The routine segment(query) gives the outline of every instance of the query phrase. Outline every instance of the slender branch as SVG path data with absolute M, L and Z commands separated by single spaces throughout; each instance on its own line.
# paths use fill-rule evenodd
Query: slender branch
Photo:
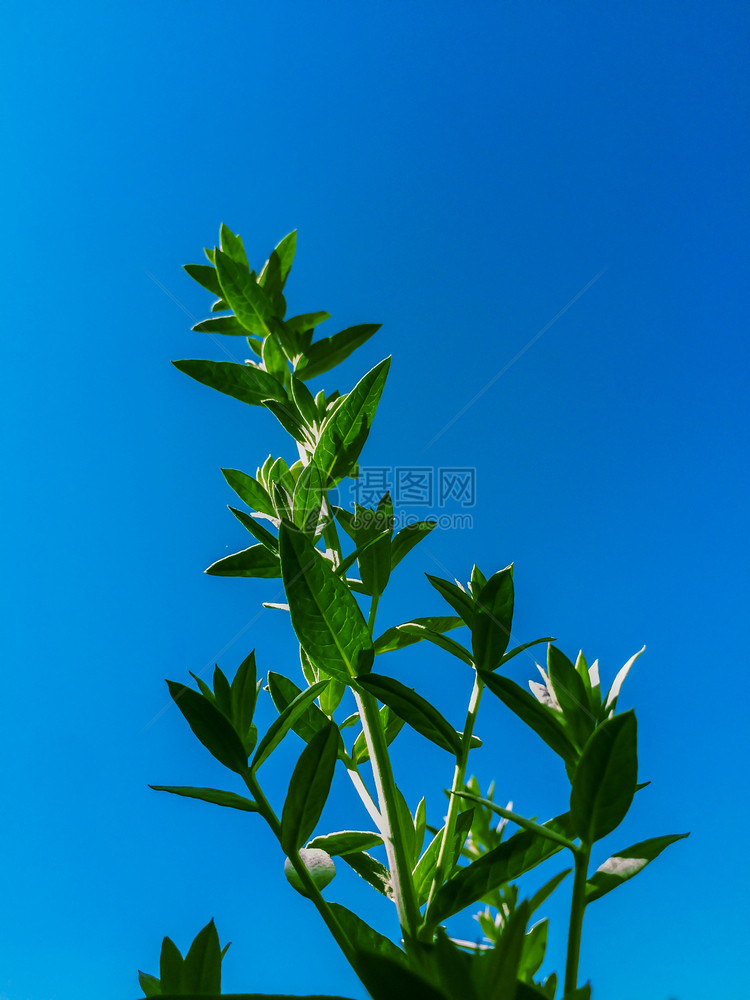
M 376 699 L 368 691 L 355 692 L 376 785 L 381 817 L 381 829 L 391 874 L 391 883 L 400 923 L 406 939 L 415 939 L 419 920 L 419 911 L 410 864 L 404 852 L 405 839 L 400 828 L 400 820 L 396 805 L 397 793 L 388 750 Z
M 296 850 L 289 858 L 304 887 L 308 898 L 312 901 L 347 960 L 357 975 L 356 955 L 349 937 L 313 880 L 299 854 Z M 252 772 L 248 771 L 243 776 L 246 784 L 258 806 L 258 811 L 268 824 L 277 840 L 281 843 L 281 824 L 272 807 L 262 791 L 258 782 Z
M 451 792 L 464 800 L 476 802 L 488 808 L 501 817 L 521 827 L 536 833 L 545 838 L 571 850 L 575 855 L 579 850 L 577 845 L 560 834 L 521 815 L 506 809 L 489 800 L 473 794 L 460 791 Z
M 577 985 L 583 922 L 586 904 L 585 900 L 588 870 L 591 850 L 591 846 L 582 844 L 575 856 L 575 864 L 568 938 L 564 990 L 566 994 L 576 989 Z
M 453 841 L 460 804 L 460 800 L 456 793 L 464 787 L 472 736 L 484 687 L 478 673 L 475 671 L 475 679 L 463 733 L 461 752 L 455 768 L 450 800 L 438 859 L 430 890 L 420 936 L 429 939 L 432 933 L 430 918 L 436 894 L 438 890 L 448 876 L 448 867 L 452 865 Z

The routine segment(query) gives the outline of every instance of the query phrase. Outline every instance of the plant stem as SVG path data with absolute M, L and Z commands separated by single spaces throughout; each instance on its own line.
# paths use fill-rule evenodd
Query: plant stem
M 406 942 L 415 939 L 420 915 L 409 861 L 404 852 L 405 838 L 401 830 L 397 801 L 397 793 L 388 749 L 376 699 L 366 691 L 354 690 L 373 771 L 381 818 L 380 831 L 384 841 L 391 877 L 391 884 L 400 922 Z M 373 596 L 368 617 L 368 626 L 372 635 L 380 596 Z
M 455 794 L 451 794 L 441 845 L 422 926 L 422 936 L 429 939 L 432 933 L 430 914 L 434 906 L 434 900 L 438 890 L 448 876 L 448 867 L 452 865 L 453 841 L 460 804 L 460 798 Z M 472 736 L 484 687 L 478 673 L 475 671 L 475 679 L 466 719 L 462 741 L 461 754 L 456 763 L 451 791 L 455 792 L 463 789 L 465 781 Z
M 305 888 L 307 895 L 316 907 L 346 959 L 358 975 L 354 949 L 349 938 L 313 880 L 298 852 L 293 852 L 289 859 Z M 255 776 L 249 771 L 243 777 L 248 788 L 253 796 L 262 817 L 266 821 L 279 842 L 281 842 L 281 824 L 273 809 L 261 789 Z
M 580 952 L 583 922 L 586 903 L 585 901 L 587 878 L 591 849 L 590 845 L 582 844 L 575 856 L 574 881 L 573 885 L 567 951 L 564 990 L 566 994 L 576 989 L 577 985 Z

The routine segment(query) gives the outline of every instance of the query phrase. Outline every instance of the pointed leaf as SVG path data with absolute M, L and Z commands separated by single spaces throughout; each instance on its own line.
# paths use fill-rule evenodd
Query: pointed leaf
M 312 703 L 329 682 L 327 679 L 315 683 L 306 690 L 301 692 L 281 713 L 279 717 L 274 721 L 259 744 L 250 766 L 254 773 L 279 744 L 290 730 L 294 728 L 297 721 L 305 715 Z M 315 735 L 324 730 L 320 729 Z
M 375 641 L 375 655 L 401 649 L 421 641 L 425 636 L 419 632 L 406 630 L 406 626 L 419 626 L 434 633 L 442 634 L 448 631 L 464 625 L 463 620 L 456 616 L 434 616 L 430 617 L 417 618 L 402 625 L 392 627 L 387 630 Z
M 363 951 L 357 957 L 357 973 L 364 984 L 373 1000 L 402 1000 L 447 1000 L 446 995 L 400 962 L 384 955 Z
M 277 538 L 253 517 L 242 511 L 229 505 L 229 509 L 245 528 L 266 548 L 276 556 L 278 552 L 278 543 Z
M 240 323 L 234 315 L 212 317 L 198 323 L 192 327 L 192 331 L 206 333 L 212 335 L 224 335 L 248 337 L 248 332 Z
M 492 671 L 500 664 L 510 639 L 514 605 L 514 591 L 512 565 L 493 575 L 483 587 L 476 599 L 476 606 L 471 624 L 473 657 L 478 670 Z
M 331 721 L 326 729 L 316 734 L 302 752 L 293 773 L 282 812 L 280 838 L 282 847 L 287 855 L 298 850 L 310 836 L 320 817 L 329 793 L 338 754 L 339 731 Z
M 184 786 L 170 786 L 148 785 L 154 790 L 167 792 L 181 796 L 195 799 L 222 806 L 249 812 L 257 812 L 258 808 L 255 802 L 232 792 L 209 788 Z
M 420 542 L 428 536 L 437 525 L 436 521 L 427 520 L 407 525 L 397 532 L 393 540 L 391 550 L 391 565 L 392 569 Z
M 504 654 L 501 661 L 501 665 L 503 665 L 511 659 L 527 649 L 539 644 L 553 642 L 555 638 L 551 637 L 543 637 L 538 639 L 519 645 L 510 650 Z
M 310 461 L 302 471 L 295 487 L 293 498 L 293 515 L 296 526 L 307 533 L 314 534 L 319 522 L 324 494 L 324 484 L 319 470 L 314 461 Z
M 542 705 L 532 696 L 508 678 L 494 673 L 482 674 L 482 678 L 490 691 L 494 694 L 524 722 L 538 734 L 544 742 L 567 762 L 573 763 L 577 758 L 576 750 L 563 728 L 554 711 Z
M 343 361 L 380 329 L 382 324 L 362 324 L 344 330 L 330 337 L 318 340 L 307 348 L 295 367 L 295 373 L 298 378 L 305 380 L 312 379 L 328 371 Z
M 440 888 L 436 896 L 433 916 L 436 921 L 442 922 L 450 916 L 477 902 L 499 886 L 518 878 L 555 854 L 562 849 L 561 845 L 528 830 L 522 830 L 462 869 Z M 563 814 L 543 825 L 569 839 L 571 834 L 568 814 Z
M 468 650 L 456 641 L 430 629 L 415 623 L 408 623 L 400 627 L 400 631 L 412 636 L 419 640 L 423 639 L 429 641 L 450 653 L 470 666 L 474 666 L 472 657 Z
M 378 832 L 360 831 L 342 831 L 316 837 L 306 846 L 309 848 L 322 849 L 331 856 L 340 856 L 369 850 L 383 844 L 382 836 Z
M 427 579 L 431 584 L 452 607 L 465 623 L 471 625 L 474 614 L 474 603 L 470 595 L 463 590 L 456 584 L 446 580 L 426 574 Z
M 390 881 L 390 873 L 387 867 L 367 853 L 363 851 L 350 853 L 341 857 L 358 875 L 379 892 L 389 898 L 393 895 Z
M 201 383 L 250 405 L 263 405 L 264 400 L 271 398 L 282 400 L 286 398 L 282 386 L 270 375 L 262 369 L 253 365 L 197 359 L 183 359 L 171 363 L 180 371 Z
M 255 511 L 275 517 L 275 509 L 270 496 L 266 490 L 257 480 L 243 472 L 232 469 L 221 469 L 222 473 L 229 485 L 245 504 Z
M 239 321 L 249 333 L 264 336 L 270 333 L 269 323 L 274 317 L 274 309 L 269 297 L 250 272 L 226 253 L 220 250 L 215 253 L 216 269 L 222 291 L 222 296 L 229 305 Z
M 220 576 L 237 576 L 259 578 L 277 578 L 281 576 L 281 565 L 278 557 L 263 544 L 257 544 L 222 558 L 211 564 L 204 572 L 209 575 Z
M 592 844 L 613 831 L 621 823 L 628 811 L 635 793 L 637 778 L 637 723 L 633 710 L 605 721 L 593 734 L 586 745 L 573 777 L 570 804 L 572 825 L 577 835 L 587 844 Z
M 183 990 L 202 995 L 221 992 L 221 949 L 217 932 L 213 920 L 200 931 L 193 942 L 184 961 L 182 986 Z
M 368 372 L 325 421 L 314 454 L 315 460 L 324 478 L 334 485 L 349 474 L 357 460 L 367 438 L 385 383 L 391 359 L 387 358 Z
M 160 957 L 160 985 L 165 993 L 173 992 L 180 993 L 182 989 L 183 958 L 179 950 L 169 937 L 164 937 Z
M 214 295 L 218 297 L 222 297 L 222 293 L 215 267 L 210 265 L 198 264 L 189 264 L 182 267 L 191 278 Z
M 562 651 L 550 643 L 548 650 L 548 673 L 554 693 L 562 710 L 563 716 L 578 747 L 582 749 L 596 725 L 596 719 L 590 709 L 588 695 L 582 679 L 572 663 Z
M 247 764 L 247 757 L 240 738 L 224 715 L 200 693 L 179 683 L 167 680 L 167 684 L 172 698 L 198 739 L 214 757 L 231 770 L 241 774 L 245 772 Z
M 337 903 L 328 903 L 329 907 L 333 912 L 357 952 L 365 951 L 387 956 L 397 962 L 406 964 L 406 955 L 396 944 L 375 930 L 349 909 Z
M 418 732 L 437 745 L 458 757 L 461 753 L 461 741 L 457 732 L 433 705 L 414 691 L 395 679 L 381 675 L 370 674 L 358 679 L 358 683 L 382 702 L 387 705 Z
M 149 974 L 139 971 L 138 976 L 140 985 L 146 998 L 161 996 L 161 985 L 159 979 Z
M 588 879 L 586 891 L 586 904 L 594 901 L 635 876 L 672 844 L 690 835 L 688 834 L 662 836 L 648 839 L 623 850 L 617 852 L 601 865 L 593 875 Z
M 327 674 L 346 682 L 358 674 L 370 669 L 374 655 L 371 635 L 356 600 L 345 583 L 337 576 L 332 566 L 302 533 L 286 524 L 281 524 L 279 535 L 282 573 L 293 627 L 302 646 L 315 665 Z

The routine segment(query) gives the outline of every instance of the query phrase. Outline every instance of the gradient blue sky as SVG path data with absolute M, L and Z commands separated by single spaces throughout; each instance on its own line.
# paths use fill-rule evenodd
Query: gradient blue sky
M 747 921 L 748 740 L 743 657 L 748 588 L 747 349 L 747 9 L 736 3 L 291 3 L 39 3 L 7 4 L 0 18 L 5 97 L 2 267 L 6 306 L 4 401 L 5 646 L 0 967 L 1 1000 L 135 999 L 137 967 L 156 971 L 162 935 L 184 947 L 212 916 L 232 947 L 225 963 L 225 990 L 363 994 L 307 905 L 283 881 L 281 855 L 256 818 L 149 792 L 147 782 L 210 785 L 228 780 L 167 703 L 163 677 L 183 679 L 218 660 L 229 674 L 254 645 L 262 668 L 295 673 L 296 654 L 284 615 L 259 612 L 274 582 L 213 579 L 200 572 L 210 561 L 245 544 L 219 466 L 253 469 L 270 451 L 293 455 L 271 417 L 193 384 L 168 364 L 176 357 L 223 357 L 218 346 L 188 329 L 211 301 L 179 268 L 216 240 L 221 220 L 241 232 L 257 265 L 286 231 L 299 228 L 298 261 L 288 291 L 293 312 L 327 308 L 333 330 L 358 322 L 383 321 L 383 331 L 326 384 L 348 388 L 366 368 L 392 352 L 392 372 L 365 458 L 370 465 L 467 465 L 478 469 L 473 529 L 435 535 L 399 572 L 380 612 L 383 625 L 442 609 L 423 571 L 466 578 L 475 559 L 487 573 L 515 560 L 518 637 L 554 634 L 567 652 L 599 656 L 606 679 L 645 642 L 622 701 L 639 711 L 642 779 L 652 779 L 611 849 L 657 834 L 692 830 L 692 837 L 590 911 L 581 962 L 601 1000 L 696 1000 L 742 993 Z M 521 811 L 547 817 L 565 806 L 565 780 L 557 760 L 498 705 L 487 705 L 474 769 Z M 440 818 L 449 770 L 444 754 L 407 733 L 397 743 L 396 768 L 412 806 L 426 790 L 432 821 Z M 419 649 L 388 665 L 435 698 L 456 724 L 471 681 L 440 652 Z M 388 933 L 395 930 L 389 905 L 344 873 L 329 891 Z M 439 430 L 604 268 L 602 276 L 430 447 Z M 366 823 L 342 782 L 340 805 L 325 812 L 323 828 Z M 564 888 L 545 968 L 562 967 Z M 268 780 L 286 781 L 299 744 L 268 766 Z M 519 657 L 511 675 L 525 684 L 534 663 Z M 468 917 L 453 929 L 473 934 Z

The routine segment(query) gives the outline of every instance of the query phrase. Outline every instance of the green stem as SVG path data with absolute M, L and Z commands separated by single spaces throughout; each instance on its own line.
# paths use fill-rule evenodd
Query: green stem
M 448 869 L 452 864 L 452 857 L 454 849 L 453 841 L 460 804 L 459 796 L 454 793 L 464 788 L 472 737 L 484 686 L 479 676 L 475 671 L 475 680 L 466 719 L 462 741 L 461 754 L 456 763 L 448 811 L 435 872 L 432 882 L 420 936 L 428 940 L 432 937 L 433 928 L 430 917 L 433 909 L 436 893 L 448 876 Z
M 582 844 L 575 856 L 574 881 L 573 886 L 567 950 L 564 991 L 566 994 L 576 989 L 577 985 L 583 922 L 586 903 L 585 899 L 586 893 L 587 878 L 591 849 L 590 845 Z
M 410 864 L 404 852 L 406 840 L 400 828 L 400 820 L 397 805 L 397 792 L 388 749 L 376 699 L 366 691 L 354 689 L 354 693 L 357 703 L 370 758 L 377 794 L 381 820 L 380 831 L 384 841 L 391 877 L 391 885 L 400 923 L 407 943 L 415 939 L 420 915 Z M 379 601 L 379 594 L 372 598 L 368 619 L 368 626 L 372 635 Z
M 312 901 L 348 962 L 357 974 L 356 956 L 351 941 L 316 885 L 298 852 L 293 852 L 289 859 L 304 886 L 308 898 Z M 248 788 L 258 806 L 258 811 L 268 824 L 277 840 L 281 843 L 281 824 L 272 807 L 262 791 L 255 776 L 249 770 L 243 777 Z
M 514 812 L 501 807 L 489 800 L 469 793 L 457 792 L 457 796 L 469 802 L 476 802 L 484 806 L 503 818 L 521 827 L 536 833 L 540 836 L 567 848 L 575 853 L 578 851 L 578 847 L 570 840 L 550 829 Z

